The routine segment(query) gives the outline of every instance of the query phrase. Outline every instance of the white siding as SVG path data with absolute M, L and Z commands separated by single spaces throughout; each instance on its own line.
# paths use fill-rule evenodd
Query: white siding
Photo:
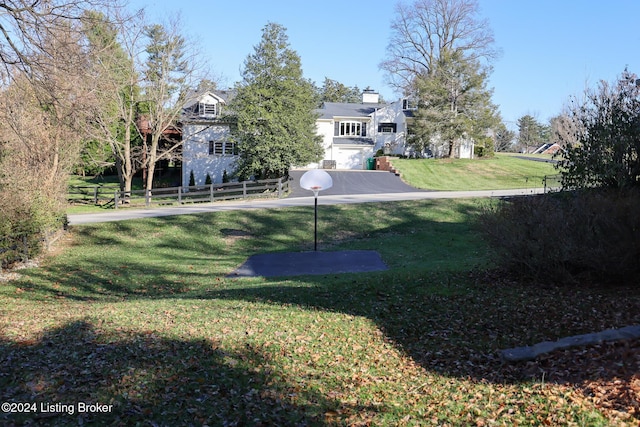
M 188 186 L 191 172 L 193 170 L 195 179 L 196 185 L 204 185 L 207 173 L 210 175 L 213 183 L 221 183 L 224 170 L 230 175 L 234 170 L 234 163 L 238 156 L 230 155 L 209 155 L 209 141 L 223 141 L 228 140 L 230 133 L 228 125 L 218 125 L 186 124 L 183 129 L 183 137 L 184 141 L 183 150 L 182 186 Z
M 335 120 L 324 120 L 316 121 L 317 132 L 322 138 L 322 145 L 325 151 L 323 158 L 320 160 L 332 160 L 336 161 L 336 169 L 362 169 L 366 168 L 366 158 L 374 156 L 372 147 L 368 146 L 347 145 L 343 146 L 339 145 L 334 145 L 334 132 Z M 374 129 L 372 121 L 367 124 L 367 135 L 371 135 Z M 320 167 L 316 162 L 307 166 L 307 168 L 315 168 Z
M 402 109 L 402 101 L 397 101 L 378 110 L 374 115 L 375 124 L 373 133 L 375 142 L 374 151 L 387 148 L 388 154 L 403 154 L 405 150 L 406 132 L 406 118 Z M 396 133 L 382 133 L 378 132 L 378 125 L 381 123 L 396 123 Z

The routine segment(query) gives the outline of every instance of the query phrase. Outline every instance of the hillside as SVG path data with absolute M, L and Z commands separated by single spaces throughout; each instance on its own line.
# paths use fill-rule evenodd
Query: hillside
M 453 191 L 462 190 L 482 190 L 544 187 L 543 180 L 546 175 L 556 175 L 558 172 L 552 163 L 543 161 L 535 161 L 538 157 L 525 158 L 509 154 L 498 154 L 493 158 L 469 160 L 465 159 L 393 159 L 393 165 L 400 171 L 405 182 L 417 188 L 433 190 Z

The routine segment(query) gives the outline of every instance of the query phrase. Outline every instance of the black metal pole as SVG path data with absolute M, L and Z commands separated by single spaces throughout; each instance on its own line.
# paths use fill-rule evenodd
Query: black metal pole
M 318 205 L 317 194 L 315 198 L 314 215 L 314 251 L 317 251 L 317 209 Z

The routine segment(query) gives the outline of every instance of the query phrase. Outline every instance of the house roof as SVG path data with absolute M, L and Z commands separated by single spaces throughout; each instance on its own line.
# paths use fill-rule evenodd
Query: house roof
M 218 122 L 218 123 L 227 122 L 231 111 L 226 108 L 228 102 L 235 97 L 236 91 L 232 89 L 228 90 L 205 91 L 201 92 L 192 91 L 188 93 L 187 98 L 188 100 L 183 109 L 181 119 L 184 122 L 201 122 L 205 123 Z M 198 110 L 198 106 L 199 102 L 211 102 L 212 98 L 219 107 L 216 107 L 215 114 L 210 115 L 202 115 Z M 226 114 L 221 114 L 222 110 Z
M 226 105 L 235 95 L 235 90 L 217 90 L 215 91 L 207 91 L 201 92 L 191 91 L 187 94 L 185 108 L 187 108 L 193 105 L 201 100 L 207 96 L 210 96 Z
M 316 112 L 320 114 L 320 119 L 330 119 L 337 116 L 342 117 L 367 117 L 380 108 L 386 106 L 386 104 L 370 103 L 344 103 L 324 102 L 322 108 L 316 110 Z
M 213 93 L 219 97 L 226 103 L 228 103 L 236 96 L 237 92 L 235 89 L 227 89 L 225 90 L 217 90 Z
M 403 110 L 403 114 L 408 118 L 413 118 L 415 110 L 409 109 L 411 110 Z

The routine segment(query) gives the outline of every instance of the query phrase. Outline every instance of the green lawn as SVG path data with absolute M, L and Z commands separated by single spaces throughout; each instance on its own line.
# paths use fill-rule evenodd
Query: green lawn
M 543 179 L 545 175 L 554 175 L 558 173 L 552 164 L 544 162 L 523 159 L 515 155 L 497 154 L 493 157 L 484 159 L 395 159 L 391 162 L 402 174 L 403 179 L 412 186 L 424 189 L 452 191 L 467 190 L 490 190 L 520 188 L 536 188 L 543 187 Z M 541 159 L 544 156 L 528 156 Z
M 278 278 L 227 278 L 228 274 L 253 253 L 310 250 L 313 244 L 313 211 L 304 207 L 178 216 L 72 227 L 60 251 L 37 268 L 20 270 L 20 278 L 0 284 L 0 401 L 34 403 L 98 403 L 112 406 L 110 414 L 38 414 L 34 424 L 61 425 L 241 425 L 610 425 L 613 421 L 637 425 L 632 416 L 601 411 L 576 379 L 565 383 L 561 372 L 544 363 L 502 364 L 497 350 L 626 324 L 628 317 L 640 311 L 640 298 L 627 290 L 601 292 L 567 288 L 538 289 L 478 273 L 491 264 L 492 254 L 478 234 L 473 221 L 486 201 L 470 200 L 424 201 L 320 207 L 320 250 L 377 249 L 390 269 L 384 272 Z M 11 425 L 34 419 L 34 414 L 0 414 L 0 422 Z

